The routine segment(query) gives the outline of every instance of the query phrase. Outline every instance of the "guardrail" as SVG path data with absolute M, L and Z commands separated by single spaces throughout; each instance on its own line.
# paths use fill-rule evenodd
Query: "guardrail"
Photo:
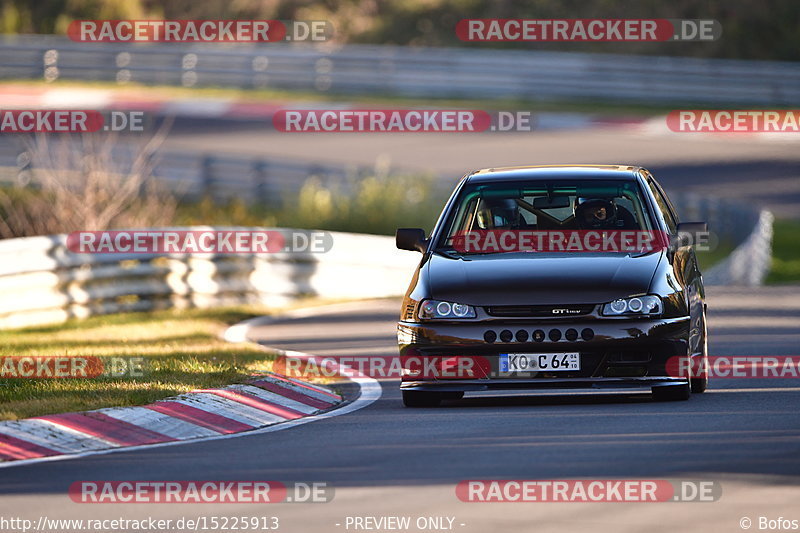
M 152 174 L 155 179 L 182 198 L 195 199 L 207 196 L 221 200 L 237 198 L 264 205 L 280 204 L 287 195 L 297 193 L 309 178 L 315 178 L 325 185 L 347 191 L 354 181 L 366 176 L 387 174 L 388 169 L 365 166 L 341 165 L 277 158 L 264 158 L 170 150 L 160 150 L 152 155 Z M 32 161 L 26 147 L 18 146 L 0 139 L 0 184 L 23 185 L 36 184 L 37 161 Z M 118 146 L 114 151 L 116 161 L 126 161 L 132 158 L 133 148 Z
M 330 232 L 334 242 L 331 250 L 325 253 L 219 254 L 163 255 L 151 254 L 76 254 L 67 249 L 65 235 L 0 240 L 0 329 L 61 322 L 70 318 L 82 318 L 98 314 L 172 308 L 203 307 L 244 304 L 280 305 L 301 296 L 319 296 L 327 298 L 371 298 L 397 295 L 405 292 L 412 272 L 420 255 L 397 250 L 391 237 Z M 188 230 L 252 229 L 256 228 L 223 228 L 193 227 Z
M 772 253 L 773 222 L 774 218 L 771 212 L 763 209 L 759 214 L 757 222 L 748 236 L 727 258 L 704 274 L 704 280 L 707 285 L 732 285 L 761 286 L 770 270 Z
M 800 64 L 788 62 L 706 59 L 671 57 L 463 48 L 427 48 L 355 45 L 339 46 L 274 43 L 238 45 L 79 43 L 57 36 L 4 36 L 0 41 L 0 78 L 59 79 L 187 86 L 211 86 L 245 88 L 269 88 L 350 94 L 383 94 L 427 98 L 490 98 L 716 104 L 769 105 L 790 105 L 800 101 Z
M 670 196 L 684 221 L 707 221 L 712 236 L 711 245 L 726 244 L 733 244 L 735 248 L 729 256 L 703 273 L 705 285 L 731 285 L 754 286 L 762 285 L 770 269 L 772 250 L 772 231 L 773 215 L 768 210 L 759 210 L 739 201 L 700 196 L 687 192 L 670 192 Z

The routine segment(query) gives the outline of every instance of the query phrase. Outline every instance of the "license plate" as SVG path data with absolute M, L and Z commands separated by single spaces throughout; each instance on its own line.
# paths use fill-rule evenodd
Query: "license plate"
M 506 372 L 571 371 L 580 370 L 580 358 L 579 353 L 550 353 L 546 354 L 500 354 L 500 372 Z

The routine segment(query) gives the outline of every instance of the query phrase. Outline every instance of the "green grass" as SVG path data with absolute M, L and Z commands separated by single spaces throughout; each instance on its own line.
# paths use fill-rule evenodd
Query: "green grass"
M 772 266 L 766 280 L 767 284 L 790 283 L 800 282 L 800 221 L 796 220 L 780 219 L 774 222 L 773 228 L 774 232 L 773 237 Z
M 0 331 L 0 357 L 15 356 L 92 356 L 105 357 L 143 356 L 146 360 L 144 375 L 138 378 L 32 379 L 8 378 L 0 380 L 0 419 L 14 419 L 55 413 L 115 406 L 143 405 L 166 397 L 200 388 L 217 387 L 244 381 L 253 373 L 270 370 L 274 356 L 253 344 L 231 344 L 220 339 L 219 335 L 227 326 L 260 314 L 265 311 L 241 307 L 212 310 L 175 310 L 100 316 L 82 320 L 74 320 L 61 325 Z
M 720 242 L 713 250 L 703 251 L 697 251 L 696 253 L 699 267 L 701 271 L 705 271 L 726 258 L 735 248 L 730 242 Z

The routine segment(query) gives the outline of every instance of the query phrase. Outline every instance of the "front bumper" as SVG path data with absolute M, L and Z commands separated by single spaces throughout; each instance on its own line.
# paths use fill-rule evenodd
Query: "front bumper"
M 472 391 L 505 389 L 614 388 L 637 388 L 685 384 L 686 378 L 676 374 L 674 362 L 688 355 L 689 317 L 636 319 L 591 317 L 578 320 L 499 320 L 467 322 L 398 322 L 398 342 L 404 369 L 401 386 L 403 390 Z M 551 354 L 580 353 L 581 369 L 568 371 L 500 372 L 500 354 Z M 470 364 L 468 371 L 456 372 L 434 369 L 443 361 L 449 361 L 447 369 L 462 368 L 458 363 L 452 364 L 452 359 L 467 359 L 477 364 Z M 507 340 L 509 331 L 513 339 Z M 535 331 L 540 334 L 533 340 Z
M 614 390 L 641 389 L 646 388 L 681 385 L 686 383 L 685 378 L 669 377 L 645 377 L 605 378 L 601 377 L 585 379 L 565 378 L 513 379 L 492 379 L 470 380 L 466 379 L 454 380 L 426 381 L 404 381 L 401 385 L 402 390 L 438 392 L 476 392 L 498 390 L 561 389 Z

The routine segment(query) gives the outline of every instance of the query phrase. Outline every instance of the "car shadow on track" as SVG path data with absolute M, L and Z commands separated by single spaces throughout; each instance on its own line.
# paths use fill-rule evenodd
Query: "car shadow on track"
M 468 397 L 458 400 L 443 401 L 439 408 L 470 408 L 516 406 L 538 406 L 571 405 L 616 404 L 663 403 L 653 401 L 650 393 L 626 394 L 615 393 L 617 394 L 567 394 L 492 396 Z

